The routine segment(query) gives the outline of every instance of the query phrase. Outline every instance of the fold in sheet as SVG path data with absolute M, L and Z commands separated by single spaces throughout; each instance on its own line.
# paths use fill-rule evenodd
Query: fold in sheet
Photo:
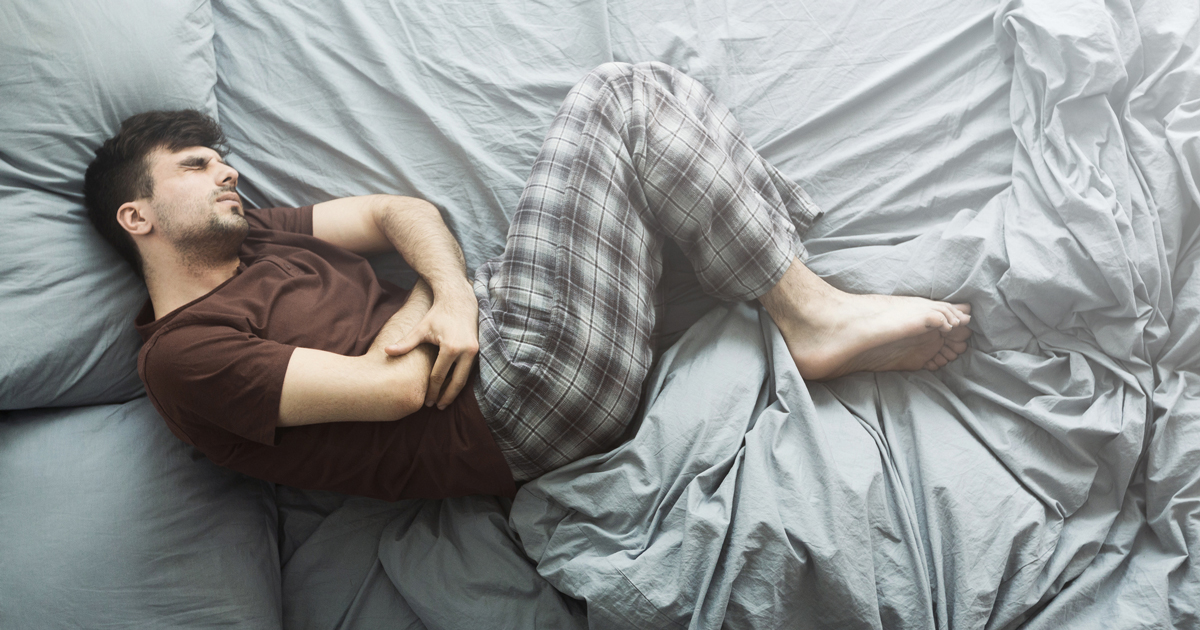
M 465 538 L 518 540 L 551 585 L 586 602 L 591 627 L 827 626 L 868 628 L 1194 626 L 1200 569 L 1190 560 L 1198 549 L 1197 388 L 1197 175 L 1200 171 L 1197 7 L 1169 0 L 1096 2 L 799 3 L 539 3 L 350 7 L 304 2 L 266 12 L 244 1 L 214 1 L 221 110 L 252 202 L 296 204 L 383 190 L 432 198 L 463 242 L 470 267 L 499 251 L 525 174 L 554 110 L 573 81 L 604 60 L 664 60 L 699 78 L 729 105 L 765 156 L 808 190 L 827 212 L 809 234 L 810 266 L 846 290 L 917 295 L 973 303 L 975 335 L 969 353 L 937 373 L 853 375 L 829 384 L 800 384 L 772 326 L 747 306 L 720 307 L 689 332 L 652 377 L 641 430 L 617 451 L 572 465 L 522 489 L 505 528 L 480 506 L 452 504 L 392 526 L 351 582 L 319 582 L 341 546 L 305 541 L 285 571 L 285 610 L 325 588 L 325 619 L 335 625 L 424 580 L 460 580 L 495 593 L 518 551 L 498 543 L 489 557 Z M 462 602 L 455 589 L 416 589 L 426 622 L 452 625 Z M 460 542 L 481 570 L 462 576 Z M 345 535 L 379 543 L 375 525 Z M 369 587 L 384 569 L 391 587 Z M 417 563 L 398 553 L 429 550 Z
M 1154 92 L 1143 81 L 1141 34 L 1131 27 L 1166 17 L 1098 3 L 1010 2 L 991 18 L 996 48 L 1012 69 L 1007 110 L 1015 142 L 1010 183 L 975 208 L 966 208 L 897 243 L 888 212 L 860 212 L 841 224 L 835 208 L 810 244 L 812 266 L 846 288 L 970 301 L 975 307 L 973 351 L 937 373 L 858 375 L 796 392 L 788 365 L 772 358 L 779 340 L 767 333 L 761 355 L 729 349 L 733 314 L 685 335 L 687 366 L 679 375 L 659 375 L 641 432 L 615 453 L 573 465 L 525 487 L 514 506 L 513 521 L 543 574 L 561 589 L 588 600 L 593 628 L 667 620 L 691 627 L 775 627 L 802 622 L 821 627 L 1045 627 L 1133 626 L 1148 618 L 1185 627 L 1194 614 L 1195 572 L 1181 559 L 1195 543 L 1195 474 L 1183 467 L 1197 447 L 1174 440 L 1194 432 L 1194 378 L 1151 365 L 1164 351 L 1195 357 L 1196 339 L 1169 331 L 1175 244 L 1193 238 L 1187 232 L 1164 238 L 1163 220 L 1179 225 L 1195 202 L 1172 194 L 1195 169 L 1185 162 L 1147 178 L 1142 165 L 1164 160 L 1163 134 L 1128 135 L 1130 95 Z M 1112 568 L 1113 543 L 1127 551 L 1140 491 L 1172 506 L 1147 526 L 1174 552 L 1165 564 L 1151 552 Z M 1151 444 L 1149 464 L 1169 467 L 1130 489 L 1156 405 L 1159 425 L 1173 432 Z M 708 398 L 706 386 L 763 391 L 758 408 Z M 762 448 L 760 424 L 782 405 L 788 418 Z M 708 432 L 726 420 L 749 428 L 718 446 Z M 875 139 L 843 138 L 866 156 Z M 702 426 L 695 441 L 679 446 L 691 427 L 684 418 Z M 1116 589 L 1125 595 L 1101 606 L 1091 600 Z M 1129 566 L 1142 571 L 1141 579 L 1121 580 Z M 644 495 L 661 482 L 674 493 Z M 1144 598 L 1150 611 L 1125 612 Z M 1185 103 L 1168 111 L 1179 121 Z M 871 100 L 869 90 L 846 98 Z

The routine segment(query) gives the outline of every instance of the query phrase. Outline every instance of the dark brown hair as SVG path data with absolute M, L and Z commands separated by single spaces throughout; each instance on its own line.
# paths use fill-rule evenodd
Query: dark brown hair
M 227 152 L 225 136 L 216 121 L 199 111 L 189 109 L 173 111 L 149 111 L 129 117 L 122 122 L 119 132 L 100 146 L 85 173 L 83 191 L 89 219 L 98 231 L 129 263 L 139 275 L 143 274 L 141 257 L 132 238 L 117 221 L 117 210 L 124 203 L 153 196 L 153 181 L 150 170 L 149 155 L 157 149 L 164 148 L 172 152 L 194 146 L 210 147 L 224 157 Z

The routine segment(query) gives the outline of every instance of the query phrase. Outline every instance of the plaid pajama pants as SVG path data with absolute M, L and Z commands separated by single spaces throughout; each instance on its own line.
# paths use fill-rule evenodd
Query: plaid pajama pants
M 674 239 L 691 264 L 702 290 L 721 300 L 742 301 L 758 298 L 777 283 L 796 256 L 804 257 L 796 232 L 806 230 L 819 212 L 804 190 L 781 175 L 749 146 L 732 114 L 696 81 L 665 65 L 608 63 L 596 69 L 569 92 L 538 155 L 509 230 L 505 252 L 479 268 L 473 285 L 479 304 L 480 375 L 475 392 L 493 434 L 517 481 L 527 480 L 582 457 L 613 448 L 634 415 L 652 359 L 655 324 L 665 308 L 658 281 L 662 273 L 664 238 Z

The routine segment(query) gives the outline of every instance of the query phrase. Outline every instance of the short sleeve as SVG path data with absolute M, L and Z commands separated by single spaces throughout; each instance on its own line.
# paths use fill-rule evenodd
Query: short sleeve
M 296 208 L 285 208 L 245 209 L 245 215 L 250 226 L 256 228 L 303 234 L 311 236 L 313 232 L 313 205 Z
M 191 324 L 173 328 L 167 328 L 149 340 L 142 358 L 141 372 L 149 396 L 162 415 L 186 435 L 190 427 L 217 427 L 248 440 L 267 445 L 274 445 L 283 381 L 291 355 L 296 347 L 264 339 L 228 326 L 197 324 Z

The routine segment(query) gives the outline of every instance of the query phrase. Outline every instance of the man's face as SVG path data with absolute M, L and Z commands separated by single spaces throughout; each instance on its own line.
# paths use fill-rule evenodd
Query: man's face
M 150 154 L 150 169 L 153 182 L 153 196 L 149 201 L 155 217 L 155 222 L 163 237 L 171 241 L 179 252 L 192 263 L 207 264 L 225 262 L 235 257 L 248 229 L 240 197 L 236 191 L 238 173 L 224 162 L 216 151 L 206 147 L 190 147 L 174 152 L 159 148 Z

